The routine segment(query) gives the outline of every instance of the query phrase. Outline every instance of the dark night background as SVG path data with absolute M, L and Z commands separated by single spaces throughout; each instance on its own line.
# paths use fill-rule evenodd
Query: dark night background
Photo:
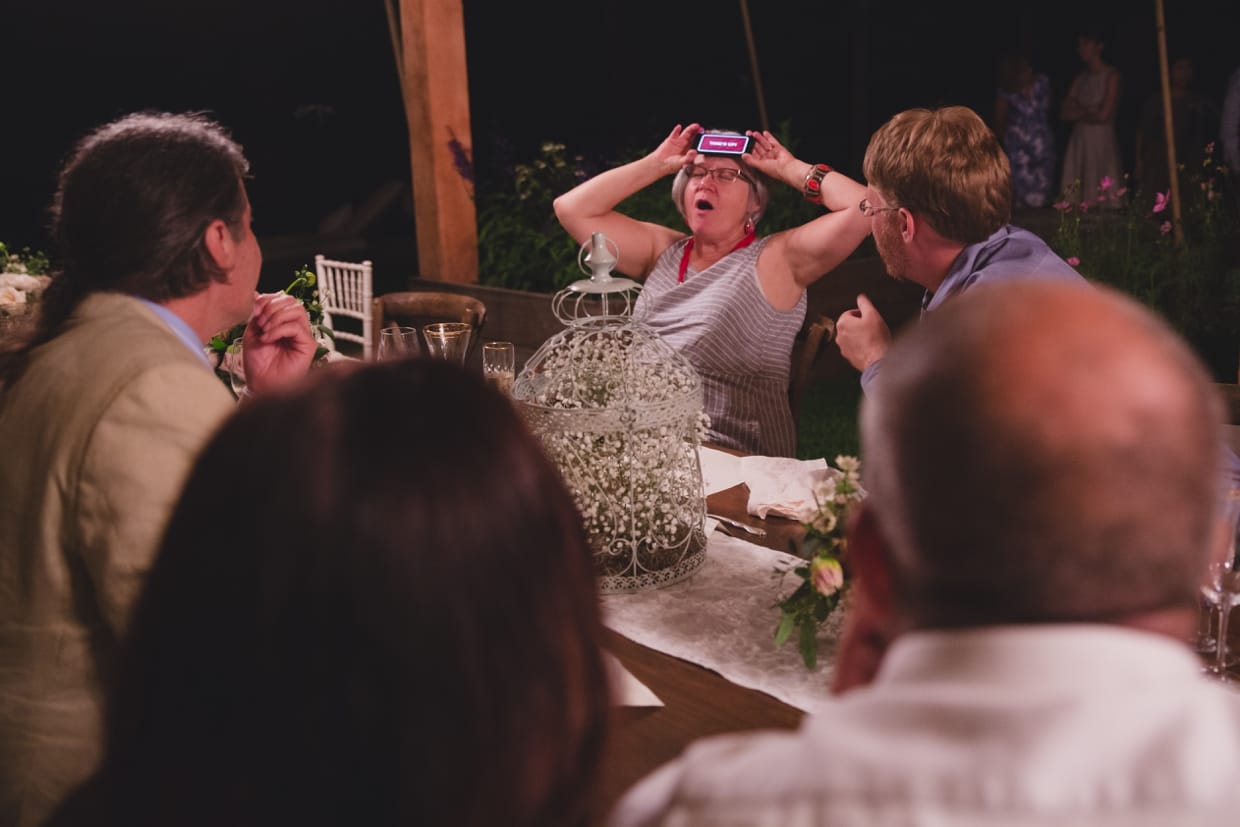
M 251 192 L 259 239 L 314 232 L 328 212 L 363 199 L 386 180 L 409 181 L 407 132 L 382 0 L 116 0 L 109 2 L 6 0 L 0 15 L 4 88 L 0 133 L 0 241 L 47 250 L 46 211 L 59 161 L 78 135 L 131 109 L 206 109 L 231 128 L 252 162 Z M 677 121 L 740 129 L 760 126 L 739 3 L 666 0 L 551 0 L 535 3 L 464 0 L 475 168 L 479 192 L 508 185 L 504 164 L 532 159 L 541 141 L 554 139 L 591 158 L 610 159 L 629 149 L 653 147 Z M 1158 90 L 1153 0 L 1046 1 L 1032 5 L 855 0 L 846 4 L 790 0 L 750 0 L 750 11 L 771 124 L 789 120 L 799 156 L 857 174 L 868 133 L 899 109 L 917 105 L 965 103 L 989 119 L 993 107 L 996 63 L 1002 51 L 1024 46 L 1060 97 L 1078 68 L 1074 34 L 1082 21 L 1100 22 L 1109 33 L 1107 57 L 1125 73 L 1118 129 L 1129 168 L 1136 115 L 1144 98 Z M 1168 48 L 1194 56 L 1198 89 L 1219 102 L 1227 73 L 1239 62 L 1236 0 L 1167 0 Z M 375 222 L 368 232 L 413 243 L 412 215 L 406 197 Z

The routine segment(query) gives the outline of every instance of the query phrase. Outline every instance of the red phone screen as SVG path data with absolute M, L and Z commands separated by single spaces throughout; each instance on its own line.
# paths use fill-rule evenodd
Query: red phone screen
M 700 153 L 711 154 L 742 155 L 748 151 L 751 139 L 744 135 L 721 134 L 708 132 L 700 135 L 695 149 Z

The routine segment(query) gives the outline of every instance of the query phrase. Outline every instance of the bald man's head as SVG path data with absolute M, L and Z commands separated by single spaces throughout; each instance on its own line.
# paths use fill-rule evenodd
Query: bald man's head
M 1219 490 L 1220 410 L 1209 380 L 1191 352 L 1165 325 L 1133 301 L 1107 289 L 1075 284 L 1028 281 L 973 288 L 921 322 L 889 351 L 878 387 L 863 403 L 862 436 L 870 501 L 889 546 L 896 587 L 912 622 L 929 625 L 1008 622 L 1098 620 L 1178 605 L 1194 599 L 1213 527 Z

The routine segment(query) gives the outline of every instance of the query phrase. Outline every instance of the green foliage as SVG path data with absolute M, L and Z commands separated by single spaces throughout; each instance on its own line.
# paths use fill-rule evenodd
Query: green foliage
M 853 372 L 846 375 L 814 382 L 806 390 L 800 413 L 797 441 L 797 454 L 800 459 L 811 459 L 841 454 L 857 456 L 860 452 L 857 417 L 861 396 L 859 376 Z
M 1163 316 L 1184 337 L 1193 343 L 1220 334 L 1231 334 L 1240 327 L 1240 262 L 1228 259 L 1228 245 L 1235 243 L 1238 220 L 1234 196 L 1228 189 L 1226 169 L 1214 163 L 1212 143 L 1200 169 L 1180 170 L 1184 243 L 1175 243 L 1168 193 L 1138 193 L 1105 181 L 1096 196 L 1080 199 L 1075 193 L 1056 205 L 1060 221 L 1050 245 L 1084 276 L 1127 293 Z M 1110 201 L 1115 209 L 1100 210 L 1101 203 Z
M 0 241 L 0 272 L 23 273 L 29 275 L 47 275 L 50 268 L 50 263 L 47 255 L 40 251 L 34 251 L 28 246 L 22 248 L 20 252 L 13 251 L 4 243 Z
M 593 166 L 580 154 L 571 154 L 563 143 L 549 141 L 542 143 L 538 157 L 529 162 L 515 164 L 508 188 L 477 195 L 479 264 L 481 282 L 490 285 L 550 294 L 585 276 L 577 265 L 579 246 L 557 222 L 552 205 L 555 198 L 591 177 Z M 684 230 L 683 220 L 670 197 L 671 178 L 664 178 L 628 197 L 618 207 L 619 212 L 637 219 Z M 805 201 L 797 190 L 772 182 L 770 203 L 760 225 L 765 235 L 802 224 L 823 213 L 821 208 Z M 650 148 L 630 150 L 600 165 L 604 170 L 642 157 Z M 782 123 L 775 132 L 780 141 L 795 154 L 789 122 Z
M 530 162 L 515 165 L 510 189 L 477 195 L 479 265 L 481 282 L 488 285 L 540 292 L 554 292 L 582 276 L 576 265 L 578 246 L 556 221 L 552 204 L 555 198 L 588 178 L 581 155 L 569 157 L 564 144 L 549 141 L 542 144 L 539 156 Z

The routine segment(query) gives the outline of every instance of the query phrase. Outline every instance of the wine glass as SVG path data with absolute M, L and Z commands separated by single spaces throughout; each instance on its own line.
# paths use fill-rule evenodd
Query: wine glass
M 391 326 L 380 331 L 380 339 L 377 354 L 377 359 L 383 361 L 415 357 L 420 355 L 417 328 L 410 326 Z
M 428 353 L 431 357 L 442 359 L 463 365 L 468 351 L 473 329 L 470 324 L 457 322 L 441 322 L 428 324 L 423 327 L 423 332 L 427 345 Z
M 240 399 L 248 395 L 247 383 L 244 364 L 243 339 L 239 337 L 234 340 L 226 347 L 222 362 L 222 367 L 228 376 L 230 385 L 236 398 Z
M 515 376 L 515 354 L 513 342 L 493 341 L 483 343 L 482 358 L 482 366 L 484 379 L 502 393 L 510 396 Z
M 1202 596 L 1218 617 L 1212 659 L 1205 668 L 1206 672 L 1224 680 L 1231 680 L 1226 669 L 1236 661 L 1227 643 L 1232 608 L 1240 604 L 1240 571 L 1236 571 L 1237 533 L 1240 528 L 1240 490 L 1232 489 L 1227 492 L 1224 511 L 1227 530 L 1227 539 L 1221 554 L 1211 561 L 1206 579 L 1201 588 Z

